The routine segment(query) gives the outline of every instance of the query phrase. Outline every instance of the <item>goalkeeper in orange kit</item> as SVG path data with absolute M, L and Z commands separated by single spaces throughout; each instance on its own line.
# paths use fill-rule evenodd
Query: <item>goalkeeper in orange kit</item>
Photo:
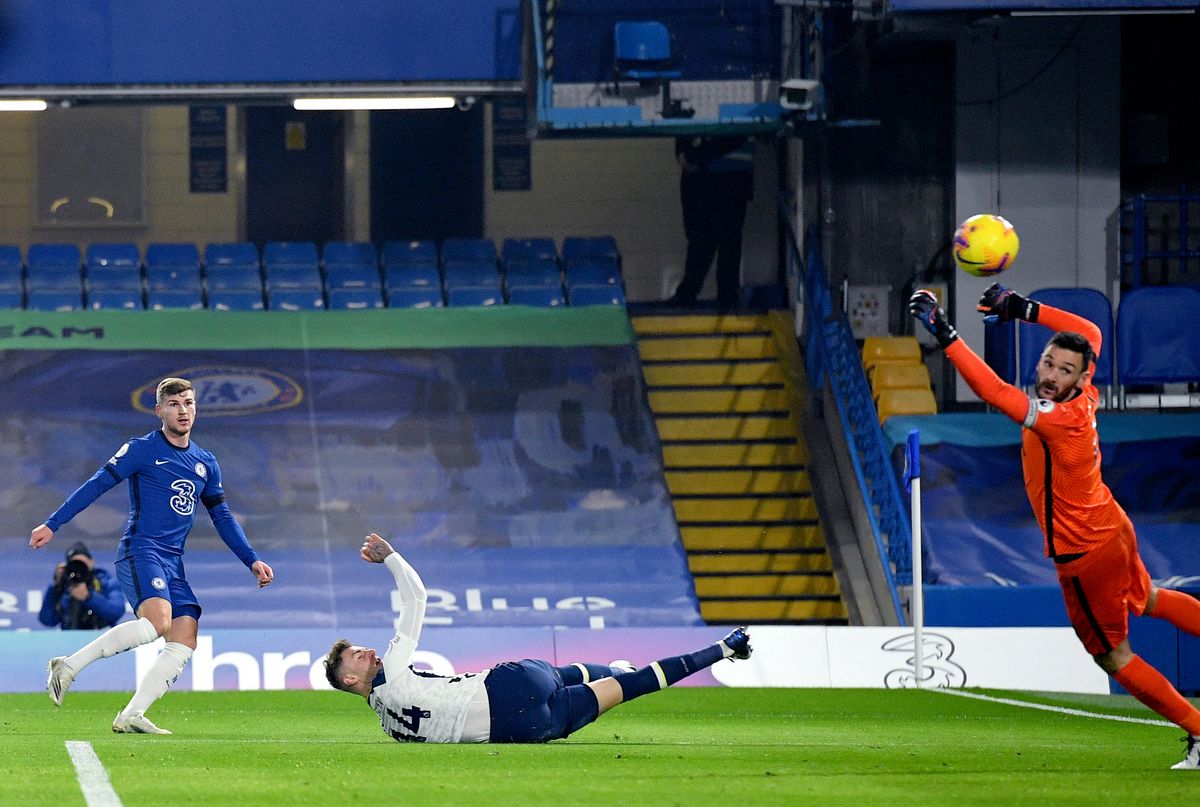
M 1041 323 L 1056 332 L 1040 355 L 1034 397 L 1000 379 L 960 338 L 931 292 L 919 289 L 909 300 L 909 311 L 931 334 L 975 393 L 1023 427 L 1021 456 L 1026 492 L 1044 536 L 1046 555 L 1054 562 L 1070 620 L 1081 642 L 1097 664 L 1146 706 L 1188 731 L 1186 755 L 1173 769 L 1200 770 L 1200 713 L 1155 669 L 1132 651 L 1128 639 L 1128 613 L 1164 619 L 1191 634 L 1200 635 L 1200 601 L 1186 594 L 1153 585 L 1139 555 L 1133 525 L 1100 476 L 1101 461 L 1096 416 L 1099 394 L 1092 382 L 1095 361 L 1101 350 L 1100 328 L 1082 317 L 1023 297 L 995 283 L 984 292 L 976 309 L 993 318 Z

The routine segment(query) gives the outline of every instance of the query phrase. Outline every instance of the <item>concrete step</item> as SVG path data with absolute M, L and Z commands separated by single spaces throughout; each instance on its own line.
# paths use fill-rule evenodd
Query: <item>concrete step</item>
M 664 337 L 643 336 L 638 339 L 639 353 L 643 361 L 697 360 L 774 358 L 779 354 L 773 338 L 770 334 L 716 334 L 708 336 Z
M 756 469 L 751 470 L 667 470 L 665 475 L 669 490 L 674 495 L 699 494 L 763 494 L 786 493 L 812 493 L 807 471 L 780 471 Z
M 664 467 L 669 470 L 695 469 L 709 467 L 734 468 L 785 466 L 793 469 L 808 462 L 808 453 L 804 444 L 796 442 L 780 443 L 759 443 L 746 441 L 732 442 L 720 443 L 663 443 L 662 448 Z

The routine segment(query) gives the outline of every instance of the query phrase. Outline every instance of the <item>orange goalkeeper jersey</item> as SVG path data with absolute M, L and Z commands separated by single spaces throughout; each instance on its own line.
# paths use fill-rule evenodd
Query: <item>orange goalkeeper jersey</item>
M 964 379 L 981 398 L 1024 427 L 1022 439 L 1022 462 L 1026 492 L 1046 539 L 1045 551 L 1048 557 L 1086 552 L 1114 536 L 1126 517 L 1100 476 L 1101 459 L 1096 422 L 1099 391 L 1089 382 L 1076 397 L 1061 403 L 1029 397 L 1020 389 L 1003 381 L 960 338 L 946 348 L 946 353 Z M 1037 322 L 1056 331 L 1073 330 L 1086 336 L 1097 357 L 1100 353 L 1101 333 L 1088 319 L 1042 304 Z

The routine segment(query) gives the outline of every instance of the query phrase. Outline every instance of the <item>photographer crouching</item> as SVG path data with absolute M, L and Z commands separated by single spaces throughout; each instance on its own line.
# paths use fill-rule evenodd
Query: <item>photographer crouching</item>
M 57 564 L 53 583 L 47 588 L 38 620 L 48 627 L 59 626 L 63 629 L 77 629 L 94 630 L 108 628 L 120 620 L 125 610 L 124 596 L 107 570 L 96 568 L 92 555 L 84 543 L 76 543 L 66 553 L 66 560 Z

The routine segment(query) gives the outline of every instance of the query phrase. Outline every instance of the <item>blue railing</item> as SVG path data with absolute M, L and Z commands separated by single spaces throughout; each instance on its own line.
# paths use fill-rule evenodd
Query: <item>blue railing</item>
M 796 282 L 797 296 L 796 305 L 803 308 L 805 327 L 805 363 L 809 387 L 812 391 L 821 391 L 827 377 L 831 385 L 838 417 L 850 450 L 850 458 L 862 496 L 867 517 L 881 558 L 888 558 L 884 568 L 896 614 L 902 623 L 906 621 L 896 586 L 911 584 L 912 574 L 910 526 L 888 450 L 848 319 L 833 303 L 816 227 L 811 227 L 807 235 L 803 260 L 789 217 L 789 205 L 786 199 L 780 199 L 780 218 L 789 243 L 789 274 Z
M 1174 262 L 1179 274 L 1189 275 L 1189 262 L 1200 258 L 1200 242 L 1200 238 L 1189 234 L 1189 222 L 1200 218 L 1189 211 L 1192 206 L 1200 205 L 1200 194 L 1190 193 L 1185 185 L 1178 194 L 1154 195 L 1138 194 L 1125 201 L 1121 206 L 1120 227 L 1120 255 L 1123 283 L 1132 289 L 1147 285 L 1147 262 L 1154 260 L 1164 263 L 1163 281 L 1171 281 L 1170 262 Z M 1156 217 L 1162 222 L 1161 227 L 1152 221 Z M 1160 243 L 1151 245 L 1156 234 Z

